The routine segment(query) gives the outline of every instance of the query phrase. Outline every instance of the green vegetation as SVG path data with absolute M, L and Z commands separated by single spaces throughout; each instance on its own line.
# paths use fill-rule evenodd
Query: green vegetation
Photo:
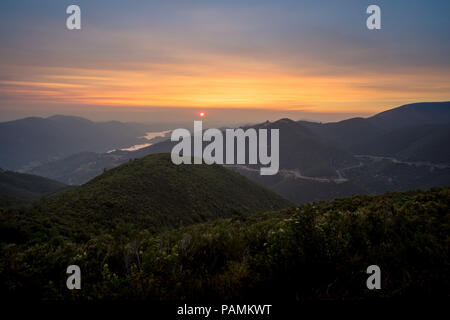
M 3 295 L 10 298 L 59 299 L 143 299 L 162 300 L 185 299 L 191 300 L 272 299 L 284 299 L 288 301 L 299 299 L 341 299 L 383 297 L 447 296 L 449 287 L 450 203 L 450 188 L 444 188 L 371 196 L 360 196 L 328 202 L 313 203 L 279 211 L 231 217 L 165 231 L 154 232 L 124 217 L 123 222 L 95 232 L 89 227 L 73 232 L 74 224 L 65 225 L 54 216 L 39 212 L 12 213 L 6 210 L 1 215 L 1 234 L 0 287 Z M 96 185 L 107 193 L 115 175 L 125 175 L 130 167 L 124 166 L 114 172 L 110 171 L 92 182 L 87 191 L 72 191 L 63 198 L 57 197 L 51 201 L 69 200 L 76 192 L 80 194 L 74 203 L 88 203 L 86 198 Z M 70 263 L 80 265 L 82 272 L 82 290 L 67 291 L 65 270 Z M 382 290 L 370 291 L 366 289 L 366 267 L 373 264 L 380 265 L 382 272 Z M 127 166 L 145 167 L 147 161 L 163 161 L 159 155 Z M 79 212 L 77 222 L 92 221 L 91 215 Z M 102 212 L 104 198 L 100 197 L 95 211 Z M 125 192 L 140 192 L 121 184 L 119 189 Z M 169 182 L 158 176 L 159 189 Z M 62 209 L 61 217 L 67 218 L 67 207 Z M 137 208 L 129 207 L 136 213 L 142 204 L 136 204 Z M 112 210 L 111 219 L 120 212 Z M 114 193 L 113 199 L 125 199 Z M 159 205 L 175 205 L 168 201 Z M 104 219 L 105 226 L 110 224 Z
M 7 237 L 10 233 L 22 235 L 17 238 L 24 243 L 31 239 L 32 243 L 75 241 L 86 241 L 95 235 L 108 233 L 120 226 L 130 226 L 135 229 L 153 232 L 169 229 L 179 226 L 202 222 L 221 217 L 229 217 L 252 213 L 285 208 L 292 204 L 280 196 L 234 172 L 228 170 L 219 165 L 203 166 L 184 165 L 176 166 L 172 164 L 168 154 L 158 154 L 131 161 L 126 164 L 110 170 L 86 184 L 44 198 L 30 206 L 4 208 L 1 212 L 2 226 L 5 232 L 1 237 Z M 27 177 L 42 179 L 31 175 L 19 175 Z
M 38 219 L 43 215 L 50 219 L 52 227 L 57 224 L 66 228 L 68 233 L 73 233 L 75 229 L 79 236 L 91 236 L 85 230 L 94 233 L 110 230 L 119 224 L 130 223 L 142 229 L 158 230 L 207 221 L 212 219 L 279 209 L 288 207 L 290 203 L 272 191 L 218 165 L 206 166 L 183 165 L 177 166 L 172 164 L 169 154 L 156 154 L 132 161 L 106 172 L 84 185 L 46 199 L 35 206 L 32 216 Z
M 0 169 L 0 207 L 4 207 L 14 205 L 21 203 L 25 200 L 30 200 L 37 199 L 44 195 L 48 195 L 65 188 L 65 184 L 52 180 L 34 175 L 18 173 L 10 171 L 4 171 Z

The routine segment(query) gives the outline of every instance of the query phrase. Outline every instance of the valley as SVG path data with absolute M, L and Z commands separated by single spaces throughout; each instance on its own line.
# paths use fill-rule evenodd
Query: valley
M 450 168 L 444 151 L 427 155 L 429 150 L 445 150 L 448 137 L 445 130 L 433 130 L 432 136 L 401 139 L 374 153 L 356 153 L 354 147 L 338 141 L 339 134 L 358 136 L 358 145 L 365 139 L 357 134 L 366 124 L 355 129 L 342 123 L 321 125 L 282 119 L 250 126 L 256 128 L 280 129 L 280 169 L 277 175 L 261 177 L 258 165 L 173 165 L 169 154 L 175 142 L 165 140 L 135 151 L 82 152 L 30 169 L 27 174 L 0 169 L 0 296 L 11 299 L 79 300 L 122 299 L 161 301 L 184 300 L 188 297 L 197 301 L 226 301 L 264 298 L 273 301 L 364 299 L 385 299 L 411 297 L 445 296 L 448 286 L 448 245 Z M 364 285 L 367 276 L 364 270 L 375 262 L 382 267 L 383 290 L 369 292 Z M 66 265 L 78 265 L 82 273 L 83 290 L 75 292 L 66 289 Z M 426 109 L 435 115 L 434 106 L 441 111 L 442 104 L 429 104 Z M 381 117 L 391 119 L 399 111 L 395 109 Z M 400 106 L 402 120 L 408 110 L 418 111 Z M 334 140 L 324 136 L 331 126 L 333 133 Z M 415 157 L 407 156 L 407 150 L 415 150 Z M 385 122 L 381 135 L 390 130 Z M 369 141 L 377 139 L 373 129 Z M 371 119 L 372 130 L 377 122 Z M 445 112 L 438 119 L 443 122 Z
M 398 309 L 401 320 L 422 307 L 427 319 L 441 318 L 450 299 L 450 0 L 346 1 L 321 0 L 241 1 L 55 1 L 0 1 L 0 304 L 4 318 L 52 317 L 102 318 L 137 319 L 306 319 L 310 310 L 316 319 L 367 317 L 379 312 L 381 319 L 395 316 L 390 307 Z
M 260 168 L 254 165 L 246 166 L 226 166 L 274 190 L 295 203 L 333 199 L 362 193 L 375 194 L 391 191 L 398 191 L 436 186 L 446 186 L 450 184 L 448 145 L 450 145 L 450 132 L 445 129 L 450 127 L 450 103 L 424 103 L 407 105 L 392 109 L 366 119 L 356 118 L 334 123 L 324 124 L 286 119 L 242 127 L 245 130 L 249 128 L 262 129 L 280 129 L 280 167 L 278 175 L 271 177 L 259 177 L 254 173 Z M 71 185 L 82 185 L 105 171 L 131 160 L 158 153 L 170 153 L 176 143 L 166 139 L 135 151 L 115 151 L 107 153 L 86 152 L 77 154 L 25 170 L 23 172 L 42 176 Z M 414 151 L 414 157 L 406 156 Z

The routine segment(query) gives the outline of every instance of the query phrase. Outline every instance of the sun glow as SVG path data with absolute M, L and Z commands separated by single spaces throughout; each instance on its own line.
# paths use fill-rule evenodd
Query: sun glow
M 253 62 L 231 61 L 217 62 L 217 66 L 211 63 L 203 65 L 180 64 L 175 66 L 168 64 L 143 64 L 139 70 L 129 67 L 118 69 L 92 69 L 29 67 L 25 72 L 29 75 L 25 79 L 12 79 L 0 81 L 0 96 L 9 101 L 27 100 L 35 104 L 66 104 L 126 107 L 189 107 L 212 108 L 248 108 L 290 110 L 299 110 L 311 112 L 376 112 L 382 106 L 399 103 L 416 102 L 430 100 L 446 100 L 450 87 L 442 83 L 450 83 L 450 79 L 444 82 L 441 74 L 414 75 L 409 73 L 393 75 L 372 74 L 368 75 L 350 74 L 311 74 L 305 70 L 292 73 L 272 65 Z

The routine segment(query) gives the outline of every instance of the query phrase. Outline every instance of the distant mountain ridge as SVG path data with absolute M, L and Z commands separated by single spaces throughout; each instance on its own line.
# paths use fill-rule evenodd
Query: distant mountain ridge
M 435 163 L 450 164 L 450 148 L 444 147 L 450 145 L 450 124 L 428 124 L 426 125 L 420 125 L 410 126 L 392 130 L 388 132 L 375 137 L 366 142 L 356 145 L 351 148 L 354 153 L 361 154 L 381 156 L 388 156 L 407 161 L 423 161 Z
M 450 170 L 445 167 L 450 164 L 450 122 L 449 118 L 450 102 L 424 103 L 407 105 L 386 111 L 369 118 L 355 118 L 333 123 L 321 123 L 283 119 L 272 122 L 265 122 L 243 128 L 280 128 L 280 173 L 274 177 L 262 177 L 246 170 L 237 170 L 242 174 L 273 189 L 293 202 L 300 203 L 318 200 L 326 200 L 363 193 L 378 193 L 416 188 L 450 185 Z M 81 153 L 28 170 L 27 172 L 48 177 L 69 184 L 82 184 L 102 173 L 104 169 L 112 168 L 131 159 L 139 158 L 156 153 L 169 153 L 176 142 L 167 140 L 133 152 L 118 151 L 110 153 Z M 369 158 L 359 159 L 356 155 L 378 156 L 396 159 L 401 162 L 394 163 L 390 159 L 378 162 Z M 438 169 L 408 164 L 410 162 L 443 164 L 444 168 Z
M 347 151 L 326 141 L 306 127 L 290 119 L 285 118 L 272 122 L 267 122 L 253 126 L 256 130 L 263 129 L 271 130 L 272 129 L 279 129 L 280 135 L 279 149 L 280 151 L 280 169 L 293 169 L 298 170 L 304 175 L 320 177 L 332 177 L 336 176 L 336 169 L 342 168 L 358 164 L 358 161 Z
M 409 104 L 385 111 L 368 118 L 354 118 L 332 123 L 317 123 L 302 121 L 297 122 L 307 127 L 316 134 L 326 140 L 354 154 L 361 154 L 398 157 L 403 160 L 428 161 L 439 163 L 450 163 L 450 154 L 447 147 L 450 142 L 450 102 L 433 102 L 429 103 L 417 103 Z
M 450 123 L 450 102 L 423 102 L 421 103 L 416 103 L 408 104 L 382 112 L 368 118 L 369 121 L 387 130 L 397 129 L 408 126 L 432 124 L 446 124 Z
M 260 129 L 280 129 L 280 169 L 298 169 L 304 174 L 313 176 L 330 177 L 336 176 L 336 169 L 352 166 L 358 163 L 349 152 L 333 145 L 325 141 L 306 127 L 298 124 L 294 121 L 289 119 L 282 119 L 272 122 L 267 122 L 242 128 L 245 130 L 249 128 Z M 27 172 L 52 178 L 70 184 L 81 184 L 101 173 L 106 168 L 111 168 L 132 159 L 143 157 L 150 154 L 161 153 L 170 153 L 173 147 L 177 142 L 166 140 L 133 152 L 117 151 L 106 154 L 90 153 L 81 153 L 27 170 Z M 204 142 L 204 147 L 209 143 Z
M 148 140 L 137 138 L 150 131 L 150 125 L 131 123 L 122 123 L 117 121 L 103 122 L 95 122 L 79 117 L 58 115 L 46 118 L 32 117 L 18 120 L 0 123 L 0 167 L 10 170 L 17 170 L 59 159 L 81 152 L 106 152 L 112 149 L 132 146 L 132 145 L 145 142 Z

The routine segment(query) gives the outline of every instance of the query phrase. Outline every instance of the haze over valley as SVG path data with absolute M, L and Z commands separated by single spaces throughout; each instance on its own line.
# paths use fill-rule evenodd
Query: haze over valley
M 280 173 L 273 177 L 262 177 L 252 166 L 238 165 L 227 167 L 271 188 L 295 203 L 326 200 L 358 194 L 371 194 L 448 185 L 450 181 L 450 155 L 447 147 L 450 143 L 450 102 L 411 104 L 392 109 L 368 118 L 354 118 L 333 123 L 322 123 L 281 119 L 277 121 L 248 125 L 242 128 L 278 128 L 280 132 Z M 25 119 L 0 124 L 0 131 L 4 132 L 3 138 L 12 136 L 9 132 L 17 132 L 13 139 L 27 142 L 22 144 L 9 140 L 2 145 L 1 167 L 40 176 L 71 185 L 82 185 L 103 172 L 130 160 L 157 153 L 170 153 L 175 143 L 170 141 L 170 130 L 148 133 L 149 125 L 116 122 L 98 123 L 79 118 L 55 116 L 45 119 Z M 143 139 L 150 139 L 148 144 L 128 146 Z M 38 146 L 45 140 L 45 148 L 26 150 L 30 146 Z M 68 146 L 63 153 L 58 149 L 61 145 Z M 94 139 L 87 138 L 87 134 L 93 134 Z M 20 157 L 20 162 L 11 157 Z M 82 145 L 83 141 L 89 141 L 87 145 Z M 59 152 L 50 153 L 51 148 Z M 65 127 L 57 127 L 62 122 Z M 17 163 L 10 168 L 10 163 Z M 53 140 L 47 137 L 58 137 Z

